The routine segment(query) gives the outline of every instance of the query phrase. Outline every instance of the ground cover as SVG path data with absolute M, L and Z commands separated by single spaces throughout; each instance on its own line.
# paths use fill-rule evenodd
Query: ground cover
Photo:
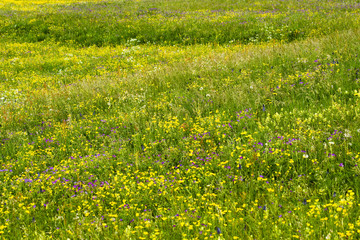
M 360 235 L 359 200 L 360 112 L 360 54 L 359 4 L 355 1 L 224 1 L 155 1 L 151 0 L 129 1 L 23 1 L 7 0 L 0 4 L 0 237 L 7 239 L 29 238 L 84 239 L 214 239 L 357 239 Z

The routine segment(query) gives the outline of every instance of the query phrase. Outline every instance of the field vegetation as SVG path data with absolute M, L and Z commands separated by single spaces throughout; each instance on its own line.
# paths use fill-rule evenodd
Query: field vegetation
M 360 233 L 360 64 L 360 2 L 356 0 L 341 1 L 293 0 L 86 0 L 3 0 L 0 4 L 0 238 L 7 239 L 360 239 Z

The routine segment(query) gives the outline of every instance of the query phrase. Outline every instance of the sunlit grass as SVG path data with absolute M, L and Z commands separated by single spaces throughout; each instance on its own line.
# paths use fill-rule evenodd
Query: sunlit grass
M 232 1 L 72 1 L 2 1 L 1 10 L 0 79 L 0 237 L 7 239 L 171 239 L 356 239 L 360 238 L 359 197 L 360 126 L 359 122 L 360 100 L 360 58 L 359 6 L 356 2 L 282 1 L 246 1 L 242 4 Z

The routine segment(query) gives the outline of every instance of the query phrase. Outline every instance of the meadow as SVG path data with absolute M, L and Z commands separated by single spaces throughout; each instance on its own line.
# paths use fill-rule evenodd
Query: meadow
M 303 1 L 299 0 L 81 0 L 3 0 L 0 4 L 0 239 L 273 239 L 360 239 L 360 71 L 360 4 L 358 0 Z

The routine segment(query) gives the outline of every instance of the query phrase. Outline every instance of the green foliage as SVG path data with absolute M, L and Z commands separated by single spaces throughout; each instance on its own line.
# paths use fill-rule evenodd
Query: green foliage
M 358 5 L 355 1 L 237 1 L 233 0 L 169 1 L 93 1 L 78 3 L 72 0 L 22 2 L 8 0 L 0 4 L 0 177 L 0 236 L 9 239 L 37 239 L 41 238 L 72 239 L 279 239 L 358 239 L 360 235 L 359 202 L 360 129 L 359 125 L 360 97 L 360 39 Z
M 30 42 L 53 41 L 64 44 L 73 43 L 82 46 L 100 46 L 125 44 L 134 39 L 140 44 L 149 43 L 165 45 L 181 44 L 185 45 L 200 44 L 227 44 L 231 42 L 243 43 L 277 41 L 291 42 L 315 35 L 326 35 L 341 30 L 357 26 L 359 19 L 356 15 L 358 8 L 342 8 L 338 4 L 316 3 L 310 1 L 302 4 L 293 1 L 288 3 L 287 9 L 283 7 L 283 3 L 278 2 L 270 6 L 264 6 L 260 4 L 248 4 L 230 3 L 226 8 L 225 4 L 209 9 L 200 8 L 196 3 L 191 3 L 186 7 L 179 5 L 177 9 L 172 5 L 152 2 L 127 4 L 122 1 L 115 1 L 87 4 L 81 3 L 69 5 L 53 5 L 39 6 L 33 11 L 18 11 L 14 15 L 11 7 L 2 9 L 3 14 L 10 17 L 5 18 L 7 24 L 0 29 L 0 37 L 22 42 Z M 202 2 L 202 6 L 214 4 L 208 0 Z

